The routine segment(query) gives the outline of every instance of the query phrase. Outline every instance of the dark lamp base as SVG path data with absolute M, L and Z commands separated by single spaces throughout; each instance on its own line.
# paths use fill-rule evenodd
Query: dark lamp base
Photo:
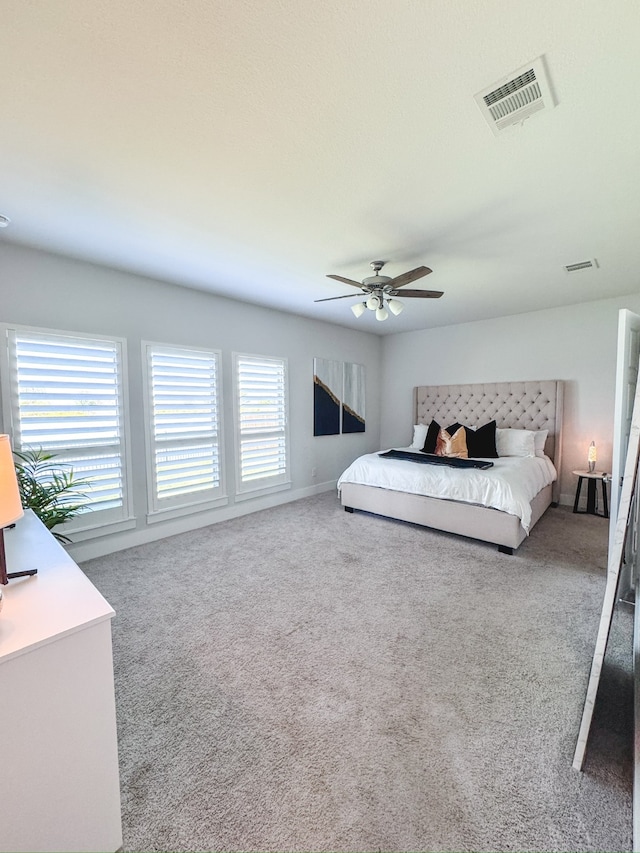
M 0 528 L 0 584 L 6 585 L 10 579 L 21 577 L 32 576 L 37 574 L 37 569 L 33 569 L 8 573 L 6 570 L 6 560 L 4 542 L 4 529 Z

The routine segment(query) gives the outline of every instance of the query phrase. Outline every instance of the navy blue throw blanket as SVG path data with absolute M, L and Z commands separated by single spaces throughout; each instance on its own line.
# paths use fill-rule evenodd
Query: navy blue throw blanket
M 424 464 L 443 465 L 451 467 L 485 469 L 492 467 L 494 463 L 488 460 L 447 457 L 438 456 L 421 452 L 414 452 L 393 449 L 379 454 L 379 457 L 400 459 L 409 461 L 413 461 Z

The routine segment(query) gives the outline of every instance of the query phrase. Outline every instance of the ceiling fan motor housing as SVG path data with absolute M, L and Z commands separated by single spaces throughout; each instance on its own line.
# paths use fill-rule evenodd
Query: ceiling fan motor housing
M 364 279 L 362 283 L 364 287 L 371 288 L 379 288 L 383 287 L 391 281 L 391 277 L 387 276 L 376 275 Z

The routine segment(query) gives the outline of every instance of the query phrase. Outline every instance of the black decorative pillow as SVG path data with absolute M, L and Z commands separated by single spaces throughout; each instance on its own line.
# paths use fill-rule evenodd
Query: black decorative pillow
M 496 421 L 493 420 L 474 431 L 472 440 L 473 454 L 469 454 L 474 457 L 487 458 L 498 458 L 496 443 Z
M 437 441 L 440 431 L 440 425 L 434 420 L 432 420 L 428 428 L 426 437 L 422 452 L 426 453 L 435 454 L 436 450 Z
M 498 458 L 498 454 L 496 446 L 496 421 L 493 420 L 475 430 L 465 426 L 468 454 L 469 458 Z M 447 428 L 447 432 L 452 435 L 456 430 L 460 428 L 461 424 L 455 423 Z

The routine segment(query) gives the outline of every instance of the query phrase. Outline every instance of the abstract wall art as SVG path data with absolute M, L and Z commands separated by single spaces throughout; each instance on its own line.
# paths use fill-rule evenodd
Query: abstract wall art
M 354 433 L 365 432 L 365 369 L 363 365 L 320 358 L 314 358 L 314 436 L 337 435 L 341 433 Z
M 345 362 L 343 366 L 342 420 L 342 433 L 356 433 L 365 432 L 365 369 L 363 365 Z
M 340 433 L 342 386 L 343 382 L 342 362 L 320 358 L 314 358 L 314 436 L 335 435 Z

